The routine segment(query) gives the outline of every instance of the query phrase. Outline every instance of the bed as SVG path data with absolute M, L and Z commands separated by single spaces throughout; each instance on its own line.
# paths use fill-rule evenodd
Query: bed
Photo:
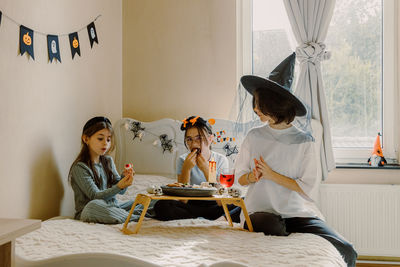
M 310 234 L 292 234 L 287 237 L 266 236 L 261 233 L 254 233 L 243 230 L 237 223 L 231 228 L 225 220 L 210 221 L 202 219 L 192 219 L 163 222 L 148 218 L 143 223 L 140 232 L 136 235 L 125 235 L 120 232 L 122 225 L 106 225 L 80 222 L 67 217 L 44 220 L 41 228 L 16 240 L 16 267 L 53 266 L 61 267 L 74 266 L 186 266 L 219 267 L 226 266 L 346 266 L 338 251 L 326 239 Z M 118 196 L 119 200 L 133 199 L 136 194 L 145 192 L 147 187 L 153 185 L 162 185 L 176 180 L 175 164 L 178 156 L 186 151 L 183 142 L 183 134 L 179 129 L 181 123 L 170 118 L 152 122 L 140 122 L 130 118 L 123 118 L 114 125 L 116 137 L 116 166 L 121 170 L 125 163 L 132 162 L 137 173 L 133 185 L 129 187 L 126 193 Z M 254 125 L 241 125 L 240 132 L 233 122 L 224 120 L 215 120 L 214 129 L 215 135 L 213 149 L 227 156 L 232 166 L 246 132 Z M 322 127 L 314 120 L 312 124 L 316 140 L 315 145 L 318 149 L 321 144 Z M 317 201 L 310 204 L 317 210 L 319 187 L 317 183 L 311 196 Z M 128 224 L 128 229 L 134 229 L 135 222 Z M 318 157 L 315 164 L 319 164 Z

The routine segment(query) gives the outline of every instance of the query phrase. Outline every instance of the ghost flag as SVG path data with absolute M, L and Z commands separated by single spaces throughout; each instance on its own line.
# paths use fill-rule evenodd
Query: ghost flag
M 56 35 L 47 35 L 48 54 L 49 60 L 51 63 L 53 59 L 59 60 L 57 61 L 61 62 L 60 52 L 59 47 L 59 43 L 58 36 Z
M 91 48 L 93 47 L 93 43 L 96 42 L 98 45 L 98 41 L 97 34 L 94 22 L 90 23 L 87 27 L 89 37 Z
M 21 57 L 26 51 L 34 60 L 34 52 L 33 48 L 34 40 L 34 35 L 33 30 L 30 29 L 22 25 L 20 27 L 20 51 Z
M 81 56 L 80 51 L 80 45 L 78 35 L 78 33 L 76 32 L 69 34 L 70 47 L 71 49 L 72 59 L 74 59 L 74 55 L 77 53 L 80 57 Z

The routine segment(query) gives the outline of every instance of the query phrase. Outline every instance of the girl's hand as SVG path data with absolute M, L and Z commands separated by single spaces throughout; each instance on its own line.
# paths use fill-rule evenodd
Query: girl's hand
M 132 175 L 126 176 L 121 179 L 117 184 L 117 185 L 120 189 L 124 189 L 131 185 L 133 182 L 133 173 Z
M 190 170 L 196 165 L 197 161 L 197 149 L 196 149 L 189 153 L 184 162 L 182 168 L 182 172 L 183 170 L 188 171 Z
M 249 174 L 249 181 L 253 183 L 254 183 L 258 182 L 261 178 L 261 173 L 259 173 L 256 169 L 255 167 L 252 171 L 253 172 Z
M 197 155 L 196 163 L 199 168 L 205 175 L 207 177 L 209 169 L 209 164 L 202 155 L 203 154 L 198 154 L 200 155 Z
M 255 168 L 253 170 L 251 175 L 249 175 L 254 177 L 252 177 L 253 179 L 252 178 L 251 180 L 249 176 L 250 181 L 254 182 L 258 182 L 261 178 L 262 175 L 257 168 L 258 163 L 257 159 L 254 159 Z
M 132 178 L 135 174 L 135 170 L 134 172 L 133 168 L 127 168 L 129 169 L 124 169 L 123 173 L 124 177 L 128 176 L 132 176 Z
M 255 159 L 254 158 L 255 164 L 255 166 L 258 173 L 260 174 L 260 178 L 269 179 L 270 179 L 271 175 L 273 171 L 269 166 L 264 160 L 261 155 L 259 161 Z

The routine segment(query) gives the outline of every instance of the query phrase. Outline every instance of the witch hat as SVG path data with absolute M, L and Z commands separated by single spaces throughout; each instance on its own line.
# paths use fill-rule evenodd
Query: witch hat
M 381 150 L 380 138 L 381 134 L 379 132 L 378 134 L 375 141 L 373 150 L 372 155 L 368 160 L 368 163 L 372 166 L 382 166 L 385 164 L 387 164 L 386 160 L 383 155 L 382 148 Z
M 295 62 L 296 54 L 293 52 L 291 55 L 286 58 L 277 66 L 276 66 L 274 70 L 269 74 L 268 79 L 273 81 L 284 87 L 285 87 L 285 89 L 291 92 L 291 86 L 293 81 L 294 71 Z
M 294 69 L 296 55 L 293 53 L 283 60 L 270 74 L 267 78 L 263 78 L 258 76 L 250 75 L 246 75 L 241 77 L 241 82 L 243 86 L 249 93 L 253 95 L 256 89 L 261 88 L 268 91 L 272 93 L 276 93 L 288 99 L 292 103 L 295 108 L 296 112 L 296 116 L 304 116 L 306 113 L 306 109 L 302 102 L 295 96 L 291 92 L 291 85 L 293 81 Z

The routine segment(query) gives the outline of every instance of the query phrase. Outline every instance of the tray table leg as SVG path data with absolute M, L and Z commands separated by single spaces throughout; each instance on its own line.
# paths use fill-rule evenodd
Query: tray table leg
M 233 226 L 231 218 L 226 206 L 228 204 L 232 204 L 241 208 L 243 212 L 247 225 L 250 232 L 253 232 L 253 227 L 251 221 L 244 203 L 243 199 L 239 198 L 235 198 L 231 199 L 227 199 L 221 200 L 226 215 L 230 226 Z
M 227 205 L 226 201 L 222 200 L 221 201 L 225 214 L 226 217 L 230 226 L 233 227 L 233 225 L 231 217 L 229 211 L 227 207 Z
M 250 217 L 249 216 L 245 205 L 243 199 L 240 200 L 240 205 L 243 212 L 243 214 L 245 218 L 248 228 L 250 232 L 253 232 L 253 228 Z
M 151 198 L 145 195 L 139 194 L 136 197 L 135 201 L 132 206 L 129 214 L 126 220 L 122 229 L 120 230 L 125 234 L 137 234 L 141 226 L 141 224 L 144 218 L 150 203 L 151 199 Z M 138 204 L 142 204 L 144 206 L 143 210 L 134 230 L 135 231 L 130 231 L 127 227 L 134 210 L 134 209 Z

